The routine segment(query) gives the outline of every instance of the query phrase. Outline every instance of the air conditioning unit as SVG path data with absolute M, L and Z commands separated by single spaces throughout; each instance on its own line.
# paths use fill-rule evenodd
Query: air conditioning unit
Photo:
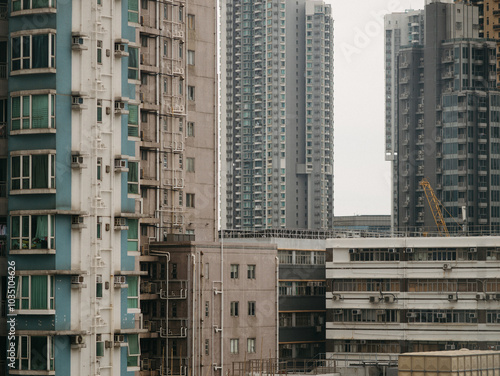
M 494 294 L 493 296 L 495 300 L 500 300 L 500 294 Z
M 477 318 L 477 314 L 475 313 L 469 313 L 469 318 L 471 319 L 475 319 Z
M 458 301 L 458 296 L 455 294 L 449 294 L 448 296 L 448 300 L 451 301 Z
M 117 227 L 123 227 L 127 226 L 127 219 L 124 217 L 115 217 L 114 222 L 114 226 Z
M 114 287 L 117 288 L 121 288 L 126 286 L 124 286 L 126 283 L 126 276 L 118 275 L 120 276 L 114 276 L 113 283 L 114 281 Z
M 496 317 L 496 321 L 499 322 L 500 322 L 500 314 L 497 314 Z
M 118 170 L 125 169 L 127 164 L 126 159 L 115 159 L 114 164 L 115 171 L 116 170 Z
M 85 347 L 83 346 L 85 343 L 85 337 L 84 337 L 81 335 L 74 335 L 70 337 L 70 342 L 72 347 Z
M 354 315 L 361 315 L 361 312 L 363 311 L 359 310 L 353 310 L 352 313 Z
M 414 253 L 414 249 L 412 248 L 406 248 L 405 251 L 405 253 Z
M 85 282 L 84 284 L 84 280 L 85 280 L 83 275 L 79 275 L 75 276 L 72 276 L 71 279 L 71 288 L 79 289 L 87 287 L 86 286 Z
M 80 110 L 87 109 L 87 107 L 84 103 L 84 99 L 82 96 L 78 95 L 72 95 L 72 109 L 75 110 Z
M 112 348 L 113 344 L 112 341 L 104 341 L 104 347 L 107 349 Z
M 437 319 L 444 319 L 446 318 L 446 314 L 444 313 L 438 312 L 440 313 L 437 313 L 435 314 Z
M 471 247 L 470 249 L 469 247 L 469 252 L 472 253 L 476 253 L 477 252 L 477 248 L 475 247 Z
M 116 100 L 114 103 L 114 106 L 115 114 L 128 114 L 128 112 L 125 107 L 126 107 L 126 105 L 125 101 L 120 100 Z
M 72 49 L 75 50 L 81 51 L 82 50 L 87 50 L 88 48 L 89 47 L 85 46 L 85 36 L 77 34 L 74 34 L 72 37 Z
M 71 167 L 76 169 L 79 168 L 83 168 L 87 167 L 84 165 L 84 160 L 83 156 L 75 154 L 71 156 Z
M 388 253 L 397 253 L 397 249 L 395 248 L 389 248 L 388 251 Z
M 343 314 L 343 310 L 335 310 L 334 313 L 338 315 Z
M 126 51 L 127 41 L 123 40 L 119 40 L 115 42 L 114 48 L 114 52 L 116 57 L 122 57 L 129 56 L 129 53 Z
M 349 253 L 351 254 L 358 253 L 359 251 L 358 249 L 352 248 L 353 249 L 349 249 Z
M 377 296 L 370 296 L 369 298 L 369 302 L 372 303 L 378 303 L 379 301 L 379 297 Z
M 457 347 L 453 344 L 446 344 L 445 347 L 446 350 L 455 350 L 456 348 Z
M 71 227 L 74 229 L 81 229 L 86 228 L 86 226 L 84 222 L 84 216 L 74 215 L 71 218 Z
M 71 279 L 71 284 L 80 284 L 84 283 L 84 276 L 82 275 L 78 275 L 80 276 L 72 276 Z
M 452 269 L 452 265 L 450 264 L 443 264 L 443 267 L 442 265 L 443 270 L 450 270 Z
M 115 347 L 120 347 L 124 342 L 125 344 L 125 339 L 124 335 L 120 334 L 115 334 L 114 337 L 114 341 Z
M 388 295 L 384 296 L 384 302 L 387 303 L 394 303 L 395 299 L 395 297 L 391 295 Z
M 407 312 L 406 315 L 407 318 L 417 318 L 418 316 L 419 315 L 415 312 Z

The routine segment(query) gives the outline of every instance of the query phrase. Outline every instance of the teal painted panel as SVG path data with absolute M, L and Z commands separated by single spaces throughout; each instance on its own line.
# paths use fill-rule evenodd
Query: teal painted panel
M 71 304 L 69 304 L 71 301 L 71 276 L 62 275 L 56 277 L 55 284 L 55 289 L 54 296 L 56 313 L 55 322 L 55 330 L 71 330 Z M 89 310 L 89 305 L 85 305 Z
M 56 336 L 54 339 L 54 368 L 57 376 L 70 375 L 71 373 L 71 349 L 70 340 L 69 336 Z

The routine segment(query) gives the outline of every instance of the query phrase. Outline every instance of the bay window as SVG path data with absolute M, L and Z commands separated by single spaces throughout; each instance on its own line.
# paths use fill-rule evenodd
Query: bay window
M 11 119 L 11 130 L 44 129 L 51 128 L 55 128 L 55 94 L 37 94 L 35 95 L 13 96 L 11 100 L 12 104 Z
M 11 251 L 32 249 L 55 249 L 55 216 L 51 215 L 11 215 L 10 238 L 10 247 Z
M 139 21 L 139 9 L 138 0 L 129 0 L 128 3 L 128 21 L 131 22 L 138 23 Z
M 54 371 L 54 341 L 52 336 L 17 336 L 17 355 L 15 365 L 15 369 L 19 370 L 38 371 Z
M 128 293 L 127 296 L 127 308 L 130 309 L 137 309 L 139 308 L 139 304 L 138 299 L 139 301 L 138 290 L 138 277 L 136 276 L 127 276 Z
M 128 193 L 131 194 L 138 194 L 139 192 L 139 185 L 138 166 L 138 162 L 133 162 L 129 161 L 128 164 Z
M 51 189 L 55 188 L 55 154 L 42 153 L 38 154 L 22 155 L 13 155 L 11 159 L 11 169 L 12 173 L 11 186 L 11 190 Z
M 16 289 L 15 310 L 54 310 L 54 276 L 31 275 L 33 276 L 24 276 L 16 277 L 15 283 Z
M 138 105 L 134 105 L 130 104 L 128 106 L 129 111 L 128 120 L 128 136 L 134 137 L 138 137 L 139 135 L 138 120 L 138 116 L 139 110 Z
M 128 59 L 128 78 L 134 80 L 139 80 L 139 48 L 129 47 L 128 50 L 129 54 Z
M 46 34 L 38 34 L 13 36 L 11 40 L 12 50 L 12 63 L 11 67 L 12 71 L 46 68 L 55 68 L 55 34 L 51 33 Z
M 128 227 L 127 234 L 127 251 L 137 251 L 139 250 L 138 245 L 139 232 L 138 231 L 138 220 L 136 219 L 128 219 L 127 222 Z
M 50 8 L 55 8 L 56 4 L 56 0 L 12 0 L 12 12 L 16 12 L 17 11 L 33 9 Z
M 140 348 L 138 336 L 137 334 L 128 334 L 127 337 L 128 346 L 127 361 L 127 367 L 138 367 L 139 365 Z

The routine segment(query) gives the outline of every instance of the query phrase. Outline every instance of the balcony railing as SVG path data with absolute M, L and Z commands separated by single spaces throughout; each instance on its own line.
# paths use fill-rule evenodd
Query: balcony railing
M 6 79 L 7 77 L 7 64 L 5 63 L 0 63 L 0 79 Z

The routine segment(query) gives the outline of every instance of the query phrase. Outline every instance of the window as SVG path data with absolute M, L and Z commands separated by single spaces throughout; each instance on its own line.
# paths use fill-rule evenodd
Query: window
M 256 301 L 249 301 L 248 304 L 248 316 L 255 316 Z
M 97 42 L 97 62 L 98 64 L 102 64 L 102 58 L 103 42 L 99 40 Z
M 195 172 L 195 158 L 189 157 L 187 157 L 186 160 L 186 171 L 189 172 Z
M 50 8 L 54 8 L 56 0 L 12 0 L 12 12 L 31 9 Z
M 205 339 L 205 355 L 208 356 L 209 354 L 209 339 Z
M 131 194 L 139 194 L 139 185 L 138 166 L 138 162 L 133 162 L 129 161 L 128 164 L 128 193 Z
M 177 264 L 175 263 L 172 264 L 171 277 L 173 279 L 177 279 Z
M 187 136 L 190 137 L 194 137 L 194 122 L 188 122 L 187 125 Z
M 188 86 L 188 100 L 194 101 L 195 99 L 195 87 L 193 86 Z
M 135 80 L 139 80 L 139 58 L 138 60 L 139 48 L 129 47 L 128 50 L 129 54 L 128 59 L 128 79 Z M 129 0 L 129 5 L 130 3 L 131 0 Z
M 26 276 L 16 277 L 16 290 L 15 309 L 26 310 L 54 310 L 54 276 L 34 276 Z
M 247 341 L 247 352 L 250 353 L 254 353 L 256 352 L 255 343 L 255 338 L 248 338 Z
M 193 208 L 195 207 L 195 194 L 187 193 L 186 196 L 186 207 Z
M 191 14 L 188 14 L 187 17 L 187 25 L 189 30 L 195 30 L 195 15 Z
M 139 365 L 140 348 L 138 334 L 128 334 L 127 337 L 128 346 L 127 359 L 127 367 L 138 367 Z
M 138 105 L 134 105 L 130 104 L 128 106 L 129 113 L 128 118 L 128 136 L 133 137 L 139 137 L 138 118 L 139 110 Z
M 179 206 L 183 206 L 183 191 L 179 191 L 178 202 Z
M 209 317 L 209 301 L 205 301 L 205 317 Z
M 238 354 L 239 352 L 239 339 L 230 339 L 230 353 L 233 354 Z
M 11 250 L 30 249 L 55 249 L 55 239 L 54 235 L 55 229 L 55 217 L 52 215 L 27 215 L 23 216 L 11 216 L 11 227 L 10 232 Z
M 7 113 L 7 99 L 5 98 L 0 98 L 0 139 L 2 138 L 6 138 Z M 0 77 L 1 79 L 3 73 L 7 74 L 5 73 L 7 72 L 1 72 L 1 68 L 2 64 L 0 62 Z
M 102 122 L 102 100 L 98 99 L 100 100 L 97 100 L 97 121 L 98 123 Z
M 102 180 L 102 159 L 103 158 L 99 157 L 97 159 L 97 180 Z
M 0 197 L 6 197 L 7 195 L 7 188 L 6 190 L 7 184 L 7 159 L 5 158 L 0 158 Z
M 230 278 L 233 279 L 238 279 L 239 277 L 239 265 L 237 264 L 231 264 L 230 269 L 231 267 Z
M 138 304 L 138 277 L 136 276 L 127 276 L 128 293 L 127 294 L 127 308 L 130 309 L 136 309 L 139 307 Z
M 128 230 L 127 231 L 127 251 L 137 251 L 139 250 L 138 241 L 139 236 L 138 227 L 138 219 L 132 219 L 128 218 L 127 221 Z
M 250 279 L 255 279 L 255 273 L 256 265 L 248 265 L 247 274 L 247 278 Z
M 98 298 L 102 298 L 103 294 L 103 286 L 102 275 L 96 275 L 96 297 Z
M 17 190 L 48 189 L 55 188 L 55 154 L 34 154 L 32 155 L 13 155 L 11 159 L 12 163 L 12 169 L 11 190 Z
M 141 8 L 144 9 L 148 9 L 148 1 L 150 0 L 141 0 Z
M 48 33 L 50 34 L 40 34 L 17 36 L 18 37 L 13 36 L 11 41 L 12 49 L 12 63 L 11 67 L 12 71 L 46 68 L 55 68 L 55 34 Z
M 230 304 L 230 316 L 235 317 L 239 316 L 239 302 L 237 301 L 232 301 Z
M 46 129 L 51 128 L 55 128 L 55 94 L 40 94 L 37 95 L 13 96 L 11 101 L 12 105 L 11 130 Z
M 195 63 L 195 51 L 191 50 L 188 50 L 187 57 L 187 64 L 190 65 L 194 65 Z
M 16 341 L 18 348 L 15 365 L 15 369 L 20 370 L 45 371 L 54 371 L 54 344 L 53 337 L 49 336 L 18 336 Z
M 139 21 L 139 11 L 138 0 L 129 0 L 128 3 L 128 21 L 131 22 L 138 23 Z

